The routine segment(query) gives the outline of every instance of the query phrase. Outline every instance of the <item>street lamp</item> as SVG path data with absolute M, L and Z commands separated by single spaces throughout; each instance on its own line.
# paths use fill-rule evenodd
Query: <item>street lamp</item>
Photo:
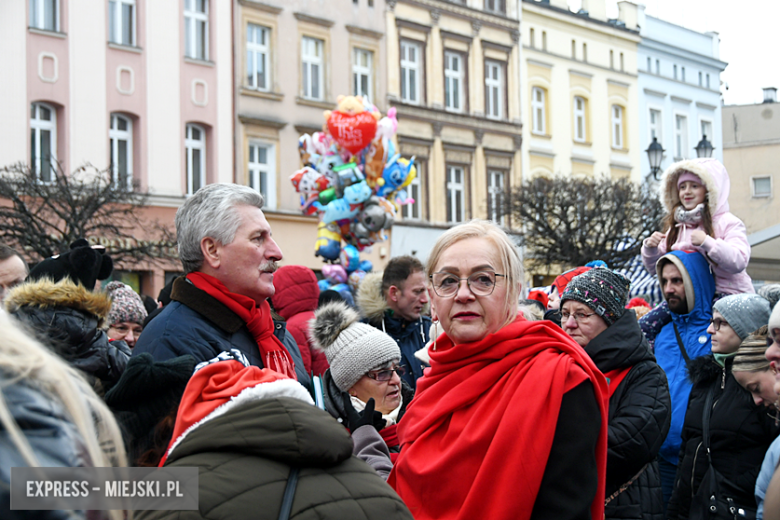
M 658 180 L 658 174 L 661 168 L 661 163 L 663 159 L 663 155 L 665 151 L 660 143 L 657 142 L 657 138 L 653 136 L 653 140 L 646 152 L 648 156 L 652 174 L 654 179 Z
M 703 135 L 701 140 L 695 148 L 698 158 L 708 158 L 712 157 L 713 152 L 714 148 L 710 142 L 706 139 L 707 135 Z

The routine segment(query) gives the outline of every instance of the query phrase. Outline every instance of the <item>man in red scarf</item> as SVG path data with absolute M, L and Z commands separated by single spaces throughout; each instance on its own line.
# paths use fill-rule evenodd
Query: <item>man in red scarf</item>
M 249 187 L 232 184 L 210 184 L 189 197 L 177 212 L 175 222 L 177 231 L 179 255 L 186 275 L 174 281 L 171 302 L 147 327 L 136 343 L 134 356 L 147 352 L 159 361 L 183 355 L 192 355 L 199 362 L 214 358 L 221 352 L 236 349 L 243 353 L 251 365 L 270 369 L 308 384 L 298 346 L 281 324 L 274 322 L 267 299 L 274 294 L 273 276 L 283 255 L 273 238 L 271 228 L 262 211 L 263 196 Z

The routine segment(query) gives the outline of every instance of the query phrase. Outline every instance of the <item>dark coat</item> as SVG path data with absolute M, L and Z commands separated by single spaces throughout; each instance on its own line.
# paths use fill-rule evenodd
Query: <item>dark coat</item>
M 352 456 L 352 442 L 347 431 L 324 412 L 294 398 L 282 397 L 255 401 L 236 407 L 196 428 L 173 450 L 164 465 L 170 467 L 199 467 L 199 511 L 148 511 L 135 513 L 138 520 L 161 519 L 206 519 L 247 518 L 277 520 L 289 473 L 292 467 L 301 468 L 290 518 L 297 520 L 313 520 L 412 519 L 411 514 L 395 492 L 365 463 Z
M 133 351 L 134 357 L 148 351 L 157 361 L 161 361 L 184 355 L 192 355 L 198 363 L 215 358 L 221 352 L 235 348 L 245 354 L 250 364 L 261 368 L 264 366 L 255 338 L 248 330 L 244 321 L 223 304 L 189 282 L 183 277 L 179 277 L 174 283 L 171 296 L 172 300 L 144 331 L 139 338 Z M 283 323 L 275 322 L 275 335 L 285 346 L 293 359 L 299 382 L 308 387 L 310 380 L 305 371 L 300 353 L 294 340 L 287 334 Z
M 638 323 L 634 312 L 628 310 L 615 323 L 589 342 L 585 349 L 602 373 L 632 367 L 610 398 L 606 491 L 606 497 L 610 496 L 647 466 L 631 485 L 605 506 L 605 519 L 630 519 L 663 520 L 663 503 L 658 466 L 656 458 L 669 429 L 671 420 L 671 404 L 666 377 L 662 369 L 658 366 Z
M 56 283 L 44 278 L 22 284 L 13 289 L 5 301 L 7 310 L 30 328 L 41 342 L 88 376 L 97 392 L 102 394 L 115 384 L 122 375 L 132 352 L 124 341 L 110 341 L 105 331 L 106 320 L 111 304 L 109 296 L 104 293 L 95 293 L 66 279 Z
M 669 519 L 684 519 L 689 517 L 692 497 L 696 492 L 708 466 L 706 454 L 703 449 L 702 416 L 707 394 L 710 388 L 714 388 L 713 407 L 710 420 L 710 449 L 713 466 L 731 485 L 721 490 L 740 506 L 754 510 L 756 506 L 754 494 L 756 479 L 766 452 L 778 433 L 778 428 L 766 407 L 755 404 L 751 394 L 736 381 L 731 373 L 732 358 L 727 359 L 725 368 L 718 365 L 711 354 L 692 360 L 689 369 L 689 377 L 693 383 L 682 432 L 682 443 L 675 486 L 668 506 L 667 515 Z

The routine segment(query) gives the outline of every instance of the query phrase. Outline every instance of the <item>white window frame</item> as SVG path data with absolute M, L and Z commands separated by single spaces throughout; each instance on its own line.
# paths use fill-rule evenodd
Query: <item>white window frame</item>
M 447 222 L 452 223 L 460 223 L 465 222 L 465 217 L 466 213 L 465 208 L 465 168 L 461 166 L 454 166 L 446 165 L 446 172 L 447 208 Z M 457 212 L 457 201 L 460 201 L 460 213 Z M 456 180 L 455 173 L 459 173 L 459 181 Z
M 700 70 L 698 73 L 698 84 L 700 87 L 703 86 L 703 74 Z
M 464 69 L 466 62 L 464 55 L 458 52 L 450 51 L 445 51 L 445 64 L 444 68 L 445 84 L 445 110 L 453 112 L 461 113 L 465 112 L 465 96 L 464 92 L 465 84 L 465 73 Z M 453 96 L 453 90 L 457 90 L 457 96 Z M 457 63 L 457 71 L 452 67 Z
M 535 29 L 530 27 L 529 32 L 529 47 L 531 48 L 535 48 Z
M 771 198 L 772 194 L 773 185 L 772 181 L 772 177 L 768 175 L 764 175 L 760 176 L 751 176 L 751 194 L 752 198 Z M 769 180 L 769 189 L 768 193 L 757 193 L 756 188 L 756 181 L 767 179 Z
M 656 75 L 660 75 L 660 60 L 658 59 L 655 60 L 656 68 Z
M 370 102 L 373 98 L 372 94 L 373 90 L 373 53 L 371 50 L 355 47 L 353 51 L 353 64 L 352 68 L 353 82 L 353 95 L 358 96 L 365 96 Z M 366 65 L 361 65 L 362 57 L 366 57 Z M 365 80 L 365 89 L 362 88 L 364 78 Z
M 506 226 L 506 214 L 498 214 L 498 209 L 503 206 L 506 196 L 506 181 L 508 177 L 507 172 L 500 170 L 488 170 L 487 174 L 488 180 L 488 218 L 500 226 Z
M 674 118 L 674 132 L 675 136 L 674 147 L 674 160 L 677 161 L 683 159 L 688 158 L 688 115 L 681 113 L 675 113 Z M 678 127 L 678 122 L 683 121 L 682 129 Z
M 710 87 L 710 74 L 706 74 L 706 88 L 709 89 Z
M 109 0 L 109 41 L 116 44 L 128 46 L 136 46 L 136 28 L 137 12 L 135 0 Z M 126 21 L 124 18 L 124 7 L 129 6 L 130 28 L 126 41 L 123 29 Z M 111 15 L 113 7 L 113 17 Z
M 684 82 L 686 81 L 686 70 L 684 66 L 681 66 L 681 81 Z
M 274 144 L 265 141 L 251 140 L 249 143 L 249 148 L 247 152 L 247 167 L 249 186 L 262 194 L 265 200 L 265 207 L 269 209 L 276 209 L 277 202 L 276 197 L 276 148 Z M 259 149 L 265 149 L 266 157 L 266 163 L 259 162 Z M 261 176 L 265 173 L 266 188 L 265 192 L 261 190 Z M 250 159 L 254 156 L 254 160 Z
M 118 161 L 120 141 L 126 141 L 126 154 L 127 164 L 125 165 L 127 190 L 133 190 L 133 122 L 131 118 L 120 114 L 111 114 L 109 133 L 111 165 L 112 178 L 112 182 L 115 187 L 119 187 L 121 181 L 120 176 L 120 165 Z M 122 120 L 128 125 L 126 130 L 119 129 L 119 121 Z
M 407 191 L 408 197 L 414 199 L 413 203 L 401 206 L 402 215 L 404 220 L 420 221 L 423 217 L 422 210 L 422 185 L 421 178 L 423 174 L 424 165 L 421 160 L 416 160 L 415 163 L 417 174 L 410 184 L 406 187 Z
M 206 185 L 206 169 L 207 165 L 206 156 L 206 131 L 204 127 L 191 123 L 186 124 L 185 139 L 186 163 L 187 184 L 186 191 L 187 196 L 193 194 L 198 190 L 194 190 L 194 174 L 193 159 L 194 151 L 200 151 L 200 170 L 199 189 Z M 193 128 L 200 132 L 200 139 L 195 139 L 191 136 Z
M 582 96 L 576 95 L 578 96 L 574 96 L 573 104 L 574 130 L 573 137 L 574 141 L 582 143 L 586 142 L 587 137 L 586 116 L 586 106 L 587 100 Z M 579 102 L 581 106 L 577 106 Z
M 675 63 L 673 66 L 673 79 L 677 80 L 678 78 L 678 67 Z
M 546 135 L 546 89 L 536 86 L 532 88 L 532 92 L 532 133 L 542 135 Z M 542 97 L 539 101 L 537 94 L 537 92 Z
M 611 119 L 612 141 L 612 147 L 616 149 L 624 149 L 624 107 L 617 104 L 611 104 Z
M 652 59 L 649 55 L 647 58 L 647 72 L 650 73 L 652 72 Z
M 192 59 L 208 61 L 209 57 L 209 0 L 184 0 L 185 36 L 185 56 Z M 203 23 L 203 37 L 202 48 L 197 48 L 197 41 L 198 27 Z M 195 9 L 199 1 L 203 2 L 204 11 L 199 11 Z
M 504 4 L 505 0 L 484 0 L 484 10 L 491 13 L 498 14 L 502 15 L 506 13 L 505 5 Z
M 713 133 L 713 121 L 707 118 L 703 118 L 699 117 L 699 129 L 700 135 L 699 139 L 703 138 L 705 134 L 710 142 L 711 144 L 714 138 Z M 709 125 L 709 132 L 705 132 L 705 125 Z
M 492 60 L 485 60 L 485 89 L 486 111 L 486 117 L 494 119 L 502 119 L 504 116 L 503 108 L 504 102 L 504 82 L 503 63 Z M 495 71 L 497 78 L 492 77 Z
M 324 87 L 324 40 L 308 36 L 303 36 L 301 42 L 302 91 L 302 96 L 307 99 L 318 100 L 324 100 L 325 96 Z M 312 80 L 316 77 L 316 92 L 315 85 Z
M 30 119 L 31 137 L 31 156 L 32 162 L 31 166 L 37 180 L 42 183 L 48 183 L 53 182 L 56 174 L 57 162 L 57 112 L 54 107 L 45 103 L 37 102 L 31 104 L 31 115 Z M 41 132 L 49 131 L 50 155 L 50 164 L 49 166 L 50 178 L 46 179 L 42 178 L 43 168 L 43 158 L 41 154 Z M 50 111 L 50 120 L 46 120 L 40 119 L 40 110 L 42 107 Z
M 401 100 L 406 103 L 418 105 L 421 104 L 422 62 L 422 46 L 420 43 L 407 40 L 401 40 L 401 47 L 400 66 L 401 72 Z M 409 60 L 409 50 L 414 48 L 415 60 Z
M 270 43 L 271 29 L 265 26 L 251 23 L 247 23 L 247 28 L 246 51 L 247 61 L 246 86 L 251 89 L 266 92 L 271 90 L 272 81 L 271 72 L 271 48 Z M 261 67 L 264 75 L 264 84 L 260 86 L 260 71 Z
M 648 125 L 651 143 L 654 136 L 656 137 L 659 144 L 663 144 L 663 110 L 659 107 L 650 107 L 648 114 Z M 656 121 L 653 123 L 653 114 L 656 113 Z
M 42 30 L 57 32 L 60 32 L 60 0 L 30 0 L 29 5 L 30 27 Z M 46 7 L 49 6 L 53 11 L 53 28 L 46 28 Z

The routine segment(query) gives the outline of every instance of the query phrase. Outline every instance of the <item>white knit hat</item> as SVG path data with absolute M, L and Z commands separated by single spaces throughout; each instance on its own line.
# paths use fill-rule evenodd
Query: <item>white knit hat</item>
M 333 302 L 323 306 L 315 311 L 315 319 L 310 322 L 310 329 L 313 345 L 324 352 L 330 365 L 331 374 L 336 385 L 343 391 L 347 391 L 370 370 L 379 368 L 392 361 L 401 359 L 401 352 L 395 340 L 385 333 L 369 325 L 360 322 L 358 314 L 344 302 Z
M 775 336 L 774 331 L 780 328 L 780 303 L 775 305 L 768 322 L 768 327 L 770 336 L 776 340 L 780 340 L 780 334 L 777 336 Z

